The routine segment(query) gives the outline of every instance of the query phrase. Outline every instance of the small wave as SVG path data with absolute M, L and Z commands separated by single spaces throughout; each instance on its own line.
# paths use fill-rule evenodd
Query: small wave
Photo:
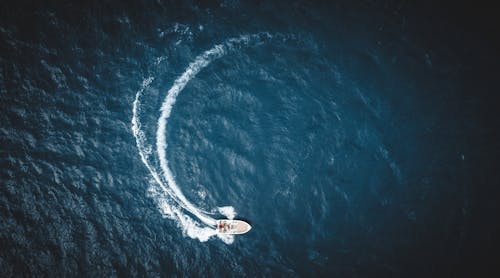
M 229 219 L 234 219 L 234 218 L 236 215 L 236 213 L 233 207 L 231 206 L 226 206 L 222 207 L 218 207 L 218 211 L 223 215 L 227 217 Z

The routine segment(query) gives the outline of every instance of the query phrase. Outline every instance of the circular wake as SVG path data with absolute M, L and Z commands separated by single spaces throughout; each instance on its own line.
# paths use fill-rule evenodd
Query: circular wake
M 216 219 L 210 217 L 209 213 L 203 211 L 187 200 L 177 184 L 170 168 L 166 153 L 168 145 L 166 141 L 166 127 L 173 107 L 179 94 L 185 87 L 199 72 L 213 61 L 223 56 L 229 51 L 245 46 L 257 45 L 273 37 L 268 33 L 258 33 L 260 34 L 246 35 L 229 39 L 223 43 L 214 46 L 195 58 L 181 75 L 174 81 L 173 85 L 168 91 L 160 110 L 161 114 L 158 120 L 156 134 L 156 152 L 160 165 L 160 169 L 156 169 L 150 161 L 150 157 L 153 152 L 153 147 L 147 143 L 145 134 L 142 130 L 139 119 L 140 109 L 140 99 L 145 89 L 149 87 L 154 78 L 150 77 L 145 79 L 133 102 L 132 132 L 136 140 L 136 144 L 142 161 L 153 177 L 153 181 L 149 188 L 149 192 L 156 202 L 164 216 L 176 221 L 186 235 L 201 241 L 205 241 L 216 235 L 228 244 L 233 242 L 233 236 L 217 234 L 215 228 Z M 219 212 L 229 218 L 233 218 L 236 214 L 232 206 L 218 208 Z

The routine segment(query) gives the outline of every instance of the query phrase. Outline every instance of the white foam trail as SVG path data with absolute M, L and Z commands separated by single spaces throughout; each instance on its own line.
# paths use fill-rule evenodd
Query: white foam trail
M 180 77 L 175 80 L 173 85 L 169 90 L 160 110 L 161 114 L 158 121 L 158 127 L 156 135 L 156 147 L 161 168 L 164 176 L 169 186 L 175 194 L 182 204 L 184 208 L 197 217 L 207 225 L 215 225 L 216 220 L 202 213 L 199 209 L 186 199 L 176 182 L 168 163 L 166 156 L 166 150 L 168 145 L 166 142 L 166 128 L 167 122 L 178 95 L 185 87 L 189 81 L 197 75 L 201 70 L 207 66 L 214 60 L 223 56 L 228 50 L 241 45 L 245 46 L 254 40 L 258 42 L 265 38 L 271 38 L 270 33 L 261 33 L 248 36 L 242 36 L 235 38 L 228 39 L 224 44 L 218 44 L 196 57 L 194 61 L 190 64 Z M 234 218 L 236 214 L 233 207 L 230 215 Z
M 155 181 L 156 181 L 163 191 L 167 192 L 171 197 L 175 199 L 175 195 L 162 181 L 160 177 L 154 168 L 149 164 L 148 158 L 152 151 L 151 146 L 147 146 L 145 136 L 141 129 L 141 125 L 138 116 L 140 107 L 139 104 L 140 104 L 139 99 L 144 89 L 148 87 L 154 79 L 152 76 L 144 80 L 141 89 L 137 93 L 133 105 L 132 131 L 134 136 L 136 139 L 136 144 L 142 161 L 148 169 L 152 175 Z
M 176 79 L 173 85 L 169 90 L 160 110 L 161 114 L 158 121 L 158 127 L 156 135 L 156 143 L 158 156 L 163 174 L 169 186 L 188 211 L 192 213 L 207 225 L 216 225 L 216 220 L 203 214 L 191 203 L 187 200 L 179 188 L 171 171 L 168 165 L 168 161 L 166 157 L 166 150 L 167 146 L 166 139 L 166 127 L 167 121 L 171 113 L 172 108 L 176 101 L 177 96 L 184 88 L 189 81 L 202 69 L 215 59 L 221 57 L 225 51 L 223 45 L 220 44 L 215 46 L 211 49 L 205 52 L 194 60 L 180 77 Z
M 157 191 L 157 187 L 151 186 L 149 189 L 149 193 L 151 197 L 155 200 L 163 215 L 168 218 L 176 220 L 176 222 L 182 229 L 183 233 L 191 238 L 196 239 L 202 242 L 206 241 L 217 234 L 216 230 L 212 227 L 202 227 L 198 225 L 196 221 L 191 218 L 183 213 L 181 209 L 173 205 L 164 193 L 160 191 Z M 225 243 L 230 244 L 234 241 L 234 237 L 229 238 L 221 238 Z
M 204 223 L 211 226 L 216 225 L 216 220 L 210 217 L 203 212 L 186 199 L 176 182 L 171 170 L 170 170 L 166 156 L 167 145 L 166 140 L 166 125 L 172 109 L 178 95 L 184 88 L 191 79 L 214 60 L 221 57 L 229 50 L 242 46 L 247 46 L 252 42 L 261 43 L 266 39 L 270 39 L 273 37 L 268 33 L 253 34 L 255 35 L 243 36 L 229 39 L 225 43 L 216 45 L 197 57 L 187 68 L 182 75 L 175 80 L 173 85 L 168 92 L 160 110 L 161 114 L 158 120 L 158 128 L 156 134 L 156 148 L 161 167 L 161 171 L 166 182 L 166 184 L 154 167 L 149 162 L 149 157 L 152 152 L 152 146 L 147 144 L 145 134 L 141 129 L 141 125 L 139 120 L 140 104 L 140 98 L 144 90 L 150 85 L 154 78 L 150 77 L 144 80 L 141 89 L 137 92 L 133 105 L 132 130 L 141 159 L 151 174 L 155 182 L 149 187 L 149 192 L 159 207 L 164 216 L 176 220 L 177 224 L 182 228 L 184 234 L 192 238 L 195 238 L 201 241 L 205 241 L 215 235 L 228 244 L 234 242 L 234 236 L 218 234 L 213 227 L 202 227 L 193 219 L 189 216 L 184 214 L 181 207 L 188 211 Z M 231 219 L 235 218 L 236 212 L 232 206 L 218 207 L 219 212 Z
M 182 203 L 178 200 L 172 191 L 162 180 L 153 166 L 149 162 L 149 156 L 152 152 L 152 147 L 146 143 L 146 139 L 145 135 L 141 129 L 141 125 L 139 120 L 140 104 L 140 97 L 145 89 L 146 89 L 155 78 L 149 77 L 143 83 L 141 88 L 137 93 L 133 105 L 132 130 L 134 136 L 136 140 L 136 144 L 142 161 L 153 177 L 154 181 L 149 188 L 149 193 L 156 202 L 162 213 L 162 215 L 168 218 L 176 220 L 177 224 L 182 228 L 183 233 L 192 238 L 198 239 L 203 242 L 217 234 L 214 228 L 204 227 L 200 227 L 193 219 L 188 216 L 183 214 L 181 209 L 174 204 L 176 203 L 182 207 Z M 228 244 L 232 243 L 234 239 L 233 237 L 225 237 L 221 240 Z

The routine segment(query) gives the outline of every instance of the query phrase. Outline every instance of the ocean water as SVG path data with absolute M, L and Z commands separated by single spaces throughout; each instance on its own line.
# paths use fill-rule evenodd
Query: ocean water
M 0 4 L 0 276 L 170 277 L 174 276 L 203 277 L 463 277 L 498 273 L 494 256 L 498 246 L 498 175 L 495 162 L 499 156 L 495 92 L 498 73 L 494 20 L 477 18 L 484 10 L 391 1 L 342 1 L 335 3 L 293 1 L 288 3 L 229 1 L 200 2 L 182 1 L 148 1 L 125 4 L 119 1 L 101 1 L 88 3 L 10 1 Z M 222 237 L 213 230 L 216 218 L 244 219 L 253 226 L 248 235 Z

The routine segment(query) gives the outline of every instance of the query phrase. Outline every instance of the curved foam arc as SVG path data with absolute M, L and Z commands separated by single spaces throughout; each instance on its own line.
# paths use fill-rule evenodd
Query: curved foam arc
M 145 136 L 141 129 L 141 125 L 138 118 L 139 110 L 139 98 L 145 88 L 147 88 L 154 79 L 153 77 L 149 77 L 143 81 L 141 89 L 137 92 L 136 97 L 133 104 L 133 109 L 132 128 L 133 134 L 136 139 L 136 144 L 142 161 L 152 175 L 154 179 L 164 192 L 168 193 L 175 200 L 175 195 L 162 181 L 160 177 L 154 168 L 149 164 L 148 157 L 151 152 L 151 147 L 147 148 L 145 147 L 146 143 Z M 182 205 L 182 203 L 178 205 Z
M 177 97 L 191 79 L 195 77 L 201 70 L 207 66 L 214 60 L 223 56 L 227 50 L 241 45 L 245 46 L 249 45 L 251 41 L 261 42 L 265 39 L 271 39 L 272 37 L 268 32 L 249 35 L 245 35 L 238 37 L 229 39 L 223 44 L 216 45 L 195 58 L 189 65 L 181 76 L 176 79 L 167 94 L 160 110 L 161 114 L 158 121 L 158 128 L 156 134 L 156 148 L 162 172 L 167 184 L 161 178 L 159 174 L 154 167 L 150 164 L 148 160 L 152 150 L 151 146 L 147 146 L 144 132 L 141 129 L 139 118 L 140 97 L 144 89 L 148 87 L 154 78 L 151 77 L 144 80 L 141 89 L 137 92 L 133 107 L 132 129 L 142 161 L 152 175 L 161 192 L 159 192 L 155 186 L 150 188 L 155 200 L 165 216 L 178 220 L 177 223 L 182 227 L 184 232 L 190 237 L 205 241 L 211 237 L 216 235 L 226 243 L 230 244 L 234 241 L 234 237 L 230 235 L 217 234 L 214 228 L 202 227 L 190 217 L 184 214 L 180 208 L 171 203 L 168 196 L 178 205 L 191 213 L 204 223 L 208 225 L 215 225 L 216 221 L 204 213 L 185 198 L 177 184 L 171 170 L 170 170 L 166 156 L 167 143 L 166 142 L 166 126 Z M 237 214 L 232 206 L 218 208 L 219 212 L 231 219 Z
M 183 203 L 185 208 L 206 224 L 211 225 L 215 225 L 215 219 L 203 214 L 191 203 L 187 200 L 179 188 L 171 171 L 168 165 L 168 161 L 166 157 L 166 150 L 168 145 L 166 142 L 166 128 L 167 122 L 178 95 L 185 87 L 189 81 L 197 75 L 201 70 L 207 66 L 214 60 L 221 57 L 225 54 L 227 48 L 232 48 L 239 45 L 247 46 L 253 41 L 261 42 L 264 39 L 270 39 L 273 37 L 267 32 L 257 33 L 259 34 L 245 35 L 229 39 L 223 44 L 218 44 L 196 57 L 194 61 L 190 64 L 180 77 L 175 80 L 173 85 L 169 90 L 160 110 L 161 114 L 158 121 L 158 127 L 156 135 L 156 144 L 159 161 L 165 178 L 170 187 L 175 193 L 176 197 Z M 227 207 L 218 210 L 229 218 L 233 218 L 236 214 L 233 207 Z
M 166 127 L 167 121 L 171 113 L 172 108 L 176 101 L 177 96 L 184 88 L 189 81 L 202 69 L 215 59 L 220 57 L 225 53 L 223 45 L 219 44 L 196 58 L 188 67 L 180 77 L 176 79 L 173 85 L 169 90 L 160 110 L 161 114 L 158 121 L 158 127 L 156 135 L 156 143 L 158 156 L 164 176 L 168 184 L 177 197 L 183 203 L 187 210 L 193 214 L 206 224 L 209 225 L 216 225 L 216 220 L 203 214 L 191 203 L 187 200 L 179 188 L 171 171 L 168 165 L 168 161 L 166 157 L 166 150 L 167 146 L 166 139 Z
M 155 78 L 149 77 L 143 83 L 141 88 L 137 93 L 133 105 L 132 130 L 141 159 L 143 163 L 147 168 L 151 174 L 154 180 L 154 184 L 159 185 L 159 189 L 155 186 L 150 186 L 149 190 L 151 195 L 153 196 L 163 215 L 169 218 L 178 220 L 177 222 L 185 234 L 192 238 L 198 239 L 203 242 L 215 235 L 217 235 L 216 230 L 212 228 L 198 226 L 196 222 L 188 216 L 184 215 L 181 210 L 173 204 L 171 202 L 167 197 L 171 197 L 176 203 L 182 207 L 183 205 L 180 201 L 176 199 L 175 195 L 164 183 L 153 166 L 149 162 L 149 156 L 152 150 L 151 146 L 147 146 L 144 132 L 141 129 L 141 125 L 139 120 L 140 98 L 145 88 L 147 88 L 154 79 Z M 234 241 L 234 237 L 218 235 L 225 243 L 230 244 Z

